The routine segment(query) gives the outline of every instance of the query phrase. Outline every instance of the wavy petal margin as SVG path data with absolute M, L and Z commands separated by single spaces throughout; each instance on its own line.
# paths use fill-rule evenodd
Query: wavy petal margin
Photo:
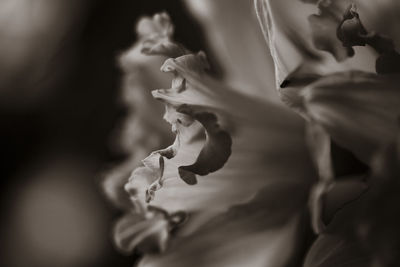
M 218 123 L 216 115 L 206 112 L 195 112 L 186 106 L 182 106 L 177 110 L 180 112 L 189 115 L 201 123 L 205 130 L 206 136 L 206 140 L 204 145 L 196 160 L 192 165 L 182 166 L 178 168 L 180 176 L 187 184 L 196 184 L 196 179 L 195 174 L 201 175 L 203 176 L 222 168 L 228 159 L 231 153 L 232 140 L 228 132 L 221 129 Z
M 356 6 L 352 4 L 348 6 L 348 7 L 338 28 L 337 33 L 339 38 L 342 42 L 344 47 L 350 49 L 354 46 L 363 46 L 368 45 L 375 49 L 380 54 L 376 61 L 376 72 L 379 74 L 389 74 L 400 73 L 400 54 L 396 52 L 394 42 L 389 38 L 378 34 L 374 32 L 368 32 L 364 27 L 356 10 Z
M 308 19 L 312 29 L 313 35 L 313 41 L 316 48 L 325 51 L 330 52 L 334 56 L 337 61 L 342 61 L 350 57 L 354 56 L 354 52 L 353 48 L 348 46 L 344 46 L 341 41 L 338 37 L 338 31 L 343 20 L 343 16 L 346 11 L 346 4 L 347 0 L 333 1 L 321 0 L 323 1 L 318 1 L 317 5 L 319 10 L 318 14 L 309 15 Z
M 143 17 L 139 22 L 137 26 L 137 32 L 142 41 L 142 47 L 141 51 L 146 54 L 151 55 L 163 55 L 169 57 L 175 57 L 186 53 L 186 49 L 181 45 L 172 40 L 172 38 L 174 31 L 174 27 L 168 14 L 164 12 L 156 14 L 151 18 L 147 17 Z
M 340 20 L 336 22 L 338 16 L 341 17 L 345 9 L 337 15 L 337 10 L 333 11 L 327 7 L 323 8 L 324 12 L 319 15 L 312 14 L 315 12 L 312 5 L 306 4 L 300 1 L 282 0 L 254 0 L 258 18 L 273 59 L 275 64 L 276 86 L 284 101 L 291 106 L 296 106 L 298 103 L 298 95 L 299 91 L 297 87 L 304 86 L 318 79 L 319 77 L 340 71 L 353 70 L 374 71 L 374 67 L 375 55 L 370 50 L 366 49 L 357 50 L 357 56 L 342 62 L 339 62 L 329 54 L 319 49 L 336 51 L 337 57 L 341 60 L 347 52 L 340 52 L 338 51 L 346 50 L 336 35 L 335 24 L 340 25 Z M 318 2 L 321 7 L 333 5 L 335 8 L 340 1 L 327 1 L 323 0 Z M 314 24 L 309 25 L 308 16 Z M 317 46 L 316 48 L 313 39 L 317 40 Z M 332 32 L 333 36 L 327 35 L 327 33 Z M 304 1 L 308 3 L 317 1 Z M 312 31 L 317 30 L 317 35 Z M 334 17 L 331 13 L 335 13 Z M 334 24 L 331 20 L 335 20 Z
M 148 204 L 154 199 L 156 191 L 162 188 L 164 182 L 165 160 L 174 159 L 182 146 L 187 146 L 200 136 L 205 136 L 204 145 L 194 162 L 189 165 L 177 166 L 177 170 L 183 181 L 190 185 L 197 183 L 196 174 L 203 175 L 216 171 L 224 165 L 231 153 L 232 140 L 229 134 L 221 128 L 216 115 L 197 106 L 192 106 L 162 99 L 166 109 L 164 119 L 171 124 L 172 132 L 176 134 L 175 142 L 167 148 L 155 151 L 142 161 L 144 166 L 136 169 L 125 186 L 125 190 L 130 196 L 132 211 L 116 224 L 115 237 L 115 243 L 122 251 L 129 252 L 136 248 L 161 251 L 165 249 L 172 223 L 176 225 L 175 215 L 170 215 L 162 209 L 154 207 Z M 142 41 L 142 52 L 149 55 L 178 56 L 190 59 L 181 61 L 183 68 L 192 72 L 204 74 L 208 67 L 208 63 L 203 52 L 193 56 L 181 56 L 188 51 L 172 41 L 173 27 L 169 18 L 164 12 L 149 18 L 143 18 L 138 24 L 138 34 Z M 178 95 L 187 89 L 188 83 L 183 74 L 164 63 L 163 72 L 171 72 L 174 76 L 171 88 L 162 90 L 171 95 Z M 198 134 L 203 131 L 203 135 Z

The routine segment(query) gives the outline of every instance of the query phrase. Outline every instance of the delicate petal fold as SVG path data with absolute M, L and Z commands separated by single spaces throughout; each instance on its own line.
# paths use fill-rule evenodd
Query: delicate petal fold
M 322 47 L 326 50 L 334 50 L 333 39 L 337 39 L 336 43 L 340 42 L 336 35 L 328 37 L 328 40 L 321 40 L 322 32 L 334 27 L 325 23 L 330 22 L 330 17 L 327 10 L 319 15 L 311 16 L 314 11 L 312 6 L 299 1 L 281 0 L 255 0 L 256 8 L 260 23 L 275 63 L 276 87 L 280 88 L 280 93 L 285 98 L 285 102 L 291 105 L 296 105 L 298 98 L 299 90 L 290 88 L 309 83 L 320 77 L 334 72 L 354 69 L 368 71 L 373 71 L 375 56 L 369 49 L 357 49 L 357 56 L 339 63 L 330 55 L 314 47 L 312 28 L 307 20 L 310 15 L 311 22 L 319 22 L 312 24 L 313 28 L 317 29 L 321 34 L 317 35 L 318 46 Z M 334 1 L 320 1 L 321 5 L 329 3 Z
M 302 93 L 304 101 L 304 109 L 312 121 L 321 125 L 332 137 L 338 144 L 352 151 L 358 157 L 366 163 L 370 162 L 372 156 L 380 146 L 394 139 L 397 127 L 397 119 L 400 113 L 400 107 L 399 103 L 400 95 L 400 90 L 398 90 L 399 76 L 380 76 L 372 73 L 354 72 L 343 72 L 324 77 L 306 87 Z
M 376 72 L 379 74 L 385 74 L 400 73 L 400 54 L 397 53 L 395 49 L 394 43 L 390 38 L 382 36 L 374 32 L 367 32 L 362 23 L 357 12 L 354 4 L 349 6 L 337 31 L 339 39 L 342 41 L 344 47 L 350 49 L 354 46 L 364 46 L 368 44 L 376 50 L 380 54 L 376 61 Z
M 189 115 L 201 123 L 205 130 L 206 138 L 205 143 L 194 164 L 179 167 L 178 170 L 181 178 L 190 185 L 196 183 L 195 174 L 202 175 L 206 175 L 223 167 L 223 166 L 231 154 L 232 141 L 230 135 L 226 131 L 222 130 L 218 124 L 216 115 L 205 112 L 196 112 L 185 106 L 181 106 L 178 110 L 182 113 Z
M 313 41 L 316 48 L 325 51 L 330 52 L 334 56 L 337 61 L 342 61 L 348 57 L 354 56 L 354 51 L 351 47 L 343 45 L 341 41 L 338 37 L 338 29 L 341 25 L 343 16 L 345 13 L 345 9 L 342 8 L 345 4 L 344 1 L 328 1 L 324 0 L 322 1 L 318 1 L 319 14 L 313 14 L 308 17 L 313 33 Z
M 399 177 L 400 172 L 399 163 L 400 153 L 398 136 L 397 140 L 384 148 L 376 154 L 371 174 L 367 181 L 369 189 L 363 192 L 359 197 L 355 199 L 347 205 L 342 207 L 335 215 L 326 229 L 316 240 L 308 253 L 305 263 L 305 267 L 312 266 L 330 267 L 331 266 L 396 266 L 400 263 L 400 259 L 398 253 L 400 246 L 398 239 L 398 232 L 399 218 L 393 214 L 398 214 L 400 209 L 399 202 L 399 190 L 400 186 Z M 343 184 L 345 190 L 349 192 L 355 190 Z M 344 191 L 339 188 L 338 192 Z
M 223 84 L 208 74 L 209 66 L 204 53 L 188 54 L 182 50 L 176 58 L 174 46 L 164 45 L 171 40 L 169 27 L 151 26 L 161 32 L 152 46 L 159 47 L 157 43 L 162 42 L 160 53 L 164 55 L 175 54 L 173 58 L 167 59 L 160 69 L 173 75 L 171 88 L 155 90 L 152 95 L 166 105 L 165 118 L 171 125 L 172 132 L 176 135 L 174 143 L 165 149 L 158 149 L 143 160 L 143 166 L 135 170 L 125 187 L 132 204 L 131 212 L 140 216 L 140 220 L 133 219 L 131 227 L 127 232 L 122 229 L 117 241 L 129 250 L 151 240 L 150 247 L 162 250 L 166 247 L 167 241 L 171 243 L 163 255 L 148 256 L 142 264 L 161 264 L 168 266 L 187 266 L 187 259 L 178 254 L 187 250 L 191 260 L 194 251 L 203 253 L 204 266 L 231 266 L 242 263 L 253 256 L 255 265 L 283 266 L 294 250 L 299 214 L 304 208 L 309 187 L 316 177 L 304 140 L 304 123 L 300 117 L 285 107 L 250 96 Z M 171 239 L 171 232 L 176 224 L 182 222 L 183 214 L 191 215 L 185 225 L 174 230 L 175 238 Z M 242 247 L 248 248 L 240 263 L 236 257 L 215 257 L 233 255 Z M 292 195 L 284 201 L 276 201 L 279 195 Z M 276 253 L 285 247 L 287 254 Z M 220 240 L 226 240 L 225 246 L 220 246 Z M 269 238 L 276 242 L 266 242 Z M 143 40 L 149 37 L 147 33 Z
M 179 80 L 179 91 L 173 86 L 178 84 L 175 80 L 171 89 L 161 89 L 154 92 L 154 96 L 166 103 L 179 114 L 185 114 L 203 124 L 206 133 L 205 138 L 197 131 L 191 130 L 192 125 L 183 126 L 177 119 L 172 119 L 168 116 L 169 120 L 175 127 L 177 138 L 182 134 L 184 129 L 188 134 L 187 141 L 179 144 L 172 157 L 166 158 L 162 178 L 158 180 L 161 187 L 156 187 L 156 191 L 149 204 L 161 207 L 169 211 L 186 210 L 191 210 L 195 211 L 204 210 L 211 214 L 223 210 L 236 203 L 247 201 L 259 188 L 276 179 L 305 179 L 304 183 L 308 184 L 314 175 L 310 163 L 304 141 L 303 125 L 300 118 L 285 108 L 277 105 L 265 103 L 230 90 L 209 76 L 205 73 L 204 55 L 200 53 L 196 55 L 188 55 L 166 61 L 161 69 L 174 73 L 175 79 Z M 186 185 L 196 183 L 193 175 L 189 171 L 202 176 L 194 187 Z M 157 157 L 163 156 L 157 151 L 152 154 L 157 164 Z M 282 159 L 282 164 L 288 164 L 293 167 L 289 169 L 278 163 Z M 241 110 L 236 109 L 238 105 L 242 106 Z M 233 122 L 240 127 L 231 126 Z M 220 188 L 224 188 L 224 192 L 219 192 Z M 184 178 L 184 182 L 177 177 Z
M 258 18 L 266 40 L 269 46 L 270 50 L 275 66 L 275 73 L 276 87 L 278 88 L 283 84 L 289 74 L 296 70 L 303 62 L 305 58 L 316 59 L 319 57 L 313 50 L 306 38 L 299 36 L 300 33 L 306 35 L 309 31 L 304 23 L 306 18 L 295 14 L 297 13 L 302 15 L 312 12 L 307 10 L 307 6 L 294 1 L 290 4 L 291 8 L 287 11 L 286 7 L 290 5 L 284 1 L 254 0 Z M 298 27 L 295 31 L 293 27 Z M 292 12 L 294 9 L 296 13 Z M 290 12 L 292 14 L 286 14 Z

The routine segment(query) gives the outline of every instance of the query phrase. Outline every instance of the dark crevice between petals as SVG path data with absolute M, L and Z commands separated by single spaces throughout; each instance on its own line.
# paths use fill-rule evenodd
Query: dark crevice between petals
M 398 252 L 400 248 L 400 242 L 398 238 L 400 234 L 399 228 L 400 220 L 399 213 L 400 215 L 400 197 L 399 193 L 400 189 L 400 136 L 399 134 L 397 140 L 386 147 L 377 155 L 370 181 L 371 187 L 370 191 L 365 197 L 362 207 L 358 210 L 356 219 L 355 230 L 358 238 L 366 251 L 372 255 L 378 266 L 399 266 L 400 262 L 400 256 Z
M 337 145 L 325 131 L 316 124 L 311 123 L 307 129 L 309 142 L 315 163 L 318 167 L 319 171 L 319 181 L 312 189 L 310 197 L 311 220 L 313 229 L 317 233 L 323 232 L 336 213 L 344 207 L 356 200 L 367 188 L 366 179 L 369 169 L 366 165 L 362 163 L 348 150 Z
M 400 72 L 400 54 L 396 52 L 393 41 L 386 37 L 374 32 L 368 32 L 363 25 L 356 10 L 355 4 L 351 4 L 347 9 L 343 16 L 343 18 L 337 30 L 337 35 L 343 46 L 352 49 L 353 46 L 363 46 L 368 45 L 375 49 L 380 54 L 376 61 L 376 72 L 379 74 L 391 74 Z
M 187 90 L 198 90 L 186 79 L 189 72 L 200 76 L 207 75 L 206 70 L 210 68 L 206 56 L 203 52 L 198 52 L 200 53 L 187 55 L 173 59 L 174 58 L 167 59 L 161 68 L 162 71 L 172 73 L 174 78 L 170 89 L 160 89 L 152 93 L 154 97 L 166 103 L 167 107 L 167 112 L 171 113 L 175 118 L 171 119 L 166 114 L 165 118 L 175 127 L 184 127 L 189 126 L 180 123 L 179 118 L 189 118 L 192 120 L 196 120 L 204 127 L 205 137 L 205 143 L 196 160 L 193 164 L 185 166 L 178 167 L 178 172 L 181 179 L 191 186 L 197 183 L 196 175 L 206 175 L 223 167 L 231 153 L 232 140 L 228 132 L 224 131 L 220 126 L 216 115 L 208 111 L 206 107 L 190 105 L 174 100 L 179 98 L 181 94 L 185 94 Z M 200 136 L 204 136 L 198 132 L 191 133 L 191 138 L 185 141 L 189 143 Z M 174 152 L 170 154 L 174 156 L 179 148 L 175 145 Z M 179 130 L 176 132 L 178 141 L 180 135 Z M 161 97 L 165 94 L 168 94 L 168 98 Z
M 216 115 L 208 112 L 196 112 L 188 106 L 184 105 L 177 109 L 180 112 L 191 116 L 202 124 L 206 133 L 206 141 L 194 164 L 185 166 L 180 166 L 178 169 L 180 176 L 185 182 L 192 185 L 198 183 L 195 174 L 202 175 L 206 175 L 223 167 L 231 154 L 232 139 L 228 133 L 220 128 Z

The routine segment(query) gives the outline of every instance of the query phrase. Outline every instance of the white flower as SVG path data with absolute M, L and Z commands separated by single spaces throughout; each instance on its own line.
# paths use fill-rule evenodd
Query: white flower
M 172 28 L 166 14 L 159 14 L 150 19 L 146 18 L 139 22 L 139 33 L 143 33 L 142 28 L 149 29 L 141 40 L 142 50 L 151 57 L 155 54 L 173 56 L 162 65 L 161 70 L 173 75 L 172 88 L 153 90 L 153 96 L 165 104 L 166 110 L 164 117 L 171 125 L 176 138 L 170 147 L 155 151 L 142 161 L 144 165 L 134 170 L 124 189 L 130 194 L 131 210 L 115 227 L 115 244 L 126 252 L 136 248 L 148 254 L 140 263 L 144 266 L 186 266 L 190 265 L 207 266 L 284 266 L 296 253 L 300 224 L 307 198 L 309 187 L 315 176 L 306 145 L 302 118 L 282 105 L 245 91 L 261 85 L 257 83 L 249 84 L 249 88 L 234 89 L 209 75 L 209 66 L 204 52 L 193 54 L 172 40 Z M 150 254 L 160 250 L 161 254 Z
M 139 266 L 285 266 L 298 263 L 297 244 L 302 242 L 302 219 L 307 218 L 319 237 L 307 255 L 306 266 L 329 266 L 339 258 L 342 265 L 355 259 L 364 265 L 372 260 L 358 242 L 363 239 L 393 240 L 378 230 L 375 236 L 368 227 L 367 235 L 358 233 L 365 223 L 371 227 L 388 224 L 376 223 L 370 214 L 364 215 L 354 212 L 354 207 L 366 207 L 372 203 L 371 199 L 385 200 L 381 196 L 364 199 L 373 186 L 381 193 L 373 180 L 378 176 L 373 163 L 379 152 L 397 137 L 400 95 L 397 85 L 400 80 L 400 56 L 397 52 L 393 28 L 384 30 L 388 37 L 369 29 L 383 29 L 375 10 L 387 11 L 387 7 L 372 1 L 356 1 L 358 8 L 348 1 L 320 1 L 255 0 L 255 11 L 244 1 L 233 5 L 226 0 L 187 1 L 188 6 L 206 31 L 206 37 L 226 76 L 216 79 L 204 52 L 193 53 L 173 39 L 173 24 L 165 13 L 142 19 L 138 25 L 139 42 L 137 46 L 149 57 L 166 57 L 160 70 L 172 76 L 170 88 L 154 88 L 153 97 L 165 105 L 164 119 L 170 123 L 176 140 L 164 149 L 160 146 L 142 161 L 143 165 L 135 169 L 124 187 L 129 197 L 124 206 L 128 213 L 115 226 L 115 243 L 124 253 L 137 249 L 145 254 Z M 385 263 L 394 261 L 378 250 L 374 259 Z M 144 130 L 160 137 L 165 129 L 155 127 Z M 141 119 L 157 122 L 153 112 L 145 112 Z M 270 55 L 259 40 L 263 32 Z M 136 59 L 144 56 L 135 56 L 125 62 L 137 66 Z M 304 217 L 308 199 L 311 217 Z M 257 15 L 262 32 L 253 23 Z M 354 249 L 354 255 L 342 252 L 347 249 Z M 276 95 L 289 107 L 281 105 Z M 368 172 L 369 167 L 373 169 L 372 176 Z

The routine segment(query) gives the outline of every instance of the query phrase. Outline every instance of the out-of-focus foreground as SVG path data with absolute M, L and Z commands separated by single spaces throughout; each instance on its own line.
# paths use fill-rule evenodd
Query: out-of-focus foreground
M 2 193 L 1 198 L 2 217 L 0 223 L 1 239 L 0 266 L 42 266 L 132 266 L 132 258 L 121 256 L 112 248 L 110 234 L 111 226 L 117 214 L 101 193 L 99 174 L 105 166 L 118 162 L 125 157 L 112 143 L 118 125 L 124 116 L 124 107 L 119 98 L 121 77 L 115 58 L 134 41 L 133 26 L 140 15 L 166 10 L 175 15 L 175 19 L 191 23 L 179 2 L 166 4 L 162 1 L 143 1 L 121 0 L 117 1 L 65 0 L 1 0 L 0 5 L 0 132 Z M 188 38 L 193 45 L 198 41 L 178 32 L 184 38 Z

